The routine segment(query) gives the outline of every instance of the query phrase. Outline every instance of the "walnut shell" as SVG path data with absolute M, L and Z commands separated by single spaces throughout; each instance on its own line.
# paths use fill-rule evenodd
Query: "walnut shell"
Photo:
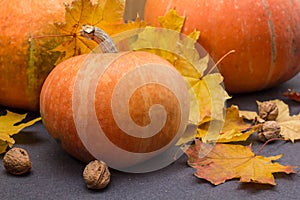
M 88 188 L 91 189 L 101 189 L 106 187 L 110 181 L 110 173 L 108 167 L 104 162 L 96 160 L 92 161 L 85 167 L 85 168 L 83 172 L 83 177 Z
M 260 141 L 265 142 L 268 140 L 276 138 L 281 138 L 281 137 L 280 133 L 281 129 L 277 122 L 275 121 L 266 121 L 261 127 L 258 131 L 258 137 Z
M 6 170 L 10 173 L 14 175 L 21 175 L 26 173 L 30 171 L 32 167 L 32 163 L 31 162 L 28 154 L 27 151 L 21 148 L 12 148 L 4 155 L 3 160 L 3 164 Z
M 276 119 L 279 111 L 277 106 L 276 103 L 270 101 L 267 101 L 260 103 L 258 107 L 259 115 L 261 118 L 267 121 L 272 121 Z

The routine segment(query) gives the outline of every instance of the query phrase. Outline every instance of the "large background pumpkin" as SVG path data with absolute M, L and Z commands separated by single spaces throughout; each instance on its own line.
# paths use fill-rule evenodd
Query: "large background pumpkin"
M 65 12 L 65 3 L 71 4 L 73 0 L 24 0 L 20 1 L 12 0 L 2 0 L 0 3 L 0 83 L 0 105 L 38 111 L 39 104 L 39 94 L 43 83 L 48 74 L 53 69 L 54 64 L 58 57 L 58 52 L 50 51 L 61 43 L 63 37 L 52 37 L 60 34 L 54 26 L 54 22 L 64 22 Z M 126 9 L 124 15 L 125 20 L 134 20 L 138 11 L 141 16 L 145 1 L 135 0 L 128 0 L 126 3 Z M 91 0 L 91 2 L 96 3 L 96 0 Z M 46 36 L 52 35 L 51 38 Z
M 50 51 L 49 50 L 54 48 L 60 41 L 62 37 L 47 37 L 36 39 L 29 39 L 32 37 L 49 35 L 57 33 L 53 23 L 57 21 L 63 21 L 65 11 L 64 2 L 72 2 L 69 0 L 24 0 L 20 1 L 12 0 L 4 0 L 0 2 L 0 91 L 0 104 L 8 106 L 32 110 L 37 110 L 39 105 L 39 93 L 43 82 L 50 71 L 54 66 L 58 54 Z
M 196 28 L 201 32 L 199 42 L 211 55 L 215 61 L 219 60 L 222 56 L 231 50 L 236 50 L 236 53 L 228 56 L 219 66 L 219 70 L 225 78 L 224 82 L 227 90 L 233 93 L 256 91 L 274 86 L 287 80 L 294 76 L 300 69 L 300 0 L 294 0 L 287 1 L 283 0 L 244 0 L 242 1 L 230 0 L 147 0 L 145 8 L 145 20 L 151 24 L 158 26 L 157 16 L 164 16 L 168 10 L 174 8 L 182 15 L 186 16 L 183 32 L 188 33 L 192 31 Z

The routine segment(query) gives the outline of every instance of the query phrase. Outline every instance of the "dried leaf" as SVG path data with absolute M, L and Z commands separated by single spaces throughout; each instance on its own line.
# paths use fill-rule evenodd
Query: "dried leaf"
M 11 147 L 15 142 L 14 140 L 11 136 L 20 132 L 24 128 L 32 125 L 38 121 L 42 120 L 41 119 L 40 117 L 32 120 L 25 123 L 20 123 L 22 120 L 26 118 L 26 114 L 19 114 L 8 111 L 7 110 L 7 114 L 3 116 L 0 116 L 0 154 L 5 152 L 8 146 Z
M 297 92 L 293 90 L 289 89 L 287 90 L 289 91 L 284 92 L 282 95 L 298 102 L 300 102 L 300 92 Z
M 262 119 L 257 113 L 258 112 L 252 111 L 240 110 L 239 113 L 240 117 L 243 117 L 241 118 L 254 122 L 264 123 L 262 122 L 266 121 Z
M 188 156 L 188 164 L 192 167 L 196 169 L 195 177 L 206 179 L 216 186 L 230 179 L 239 178 L 241 182 L 251 182 L 265 184 L 275 185 L 275 180 L 272 173 L 283 172 L 289 174 L 294 172 L 295 167 L 291 166 L 284 166 L 276 162 L 271 162 L 283 157 L 280 155 L 269 157 L 258 156 L 253 153 L 250 146 L 235 145 L 223 144 L 216 144 L 214 148 L 204 157 L 199 156 L 203 150 L 205 152 L 205 145 L 198 140 L 196 140 L 194 145 L 190 146 L 185 152 Z
M 96 26 L 100 28 L 110 35 L 112 35 L 131 29 L 139 28 L 145 26 L 145 22 L 140 21 L 138 17 L 135 22 L 124 23 L 123 18 L 124 11 L 125 5 L 125 0 L 108 0 L 104 1 L 100 0 L 96 1 L 96 3 L 92 3 L 91 0 L 74 0 L 71 5 L 66 5 L 65 23 L 56 23 L 56 27 L 62 35 L 68 36 L 63 43 L 52 50 L 52 51 L 56 51 L 61 52 L 61 56 L 58 60 L 57 63 L 61 62 L 66 59 L 74 56 L 86 53 L 90 53 L 96 46 L 97 48 L 97 43 L 91 40 L 87 40 L 80 35 L 80 31 L 83 24 L 86 24 Z
M 181 16 L 179 16 L 176 10 L 172 9 L 164 16 L 157 17 L 160 24 L 163 28 L 170 29 L 180 32 L 182 29 L 185 19 L 185 17 Z
M 206 141 L 222 143 L 245 141 L 249 138 L 249 136 L 255 132 L 256 130 L 254 127 L 253 129 L 251 124 L 245 122 L 241 116 L 240 118 L 239 110 L 237 106 L 232 105 L 231 107 L 227 108 L 226 113 L 225 121 L 221 132 L 219 136 L 211 139 L 207 133 L 211 125 L 211 121 L 200 125 L 197 132 L 196 137 L 198 138 L 202 138 L 202 140 Z M 216 141 L 211 140 L 216 138 Z
M 215 126 L 209 131 L 212 138 L 219 134 L 221 125 L 223 121 L 225 102 L 229 97 L 222 85 L 223 79 L 220 73 L 203 74 L 208 68 L 209 62 L 211 61 L 209 55 L 207 54 L 201 57 L 198 50 L 195 47 L 198 39 L 200 35 L 199 31 L 195 30 L 187 36 L 180 33 L 185 19 L 183 16 L 179 16 L 175 10 L 171 10 L 164 16 L 159 18 L 161 28 L 149 27 L 149 26 L 139 33 L 136 41 L 129 47 L 133 50 L 141 50 L 150 52 L 160 56 L 167 60 L 179 71 L 186 81 L 190 96 L 190 117 L 189 121 L 191 126 L 197 125 L 214 119 Z M 195 135 L 189 133 L 182 138 L 179 143 L 180 144 L 188 142 L 194 139 Z
M 199 31 L 195 30 L 187 36 L 180 33 L 185 19 L 183 16 L 179 16 L 175 10 L 171 10 L 164 16 L 159 18 L 161 29 L 151 27 L 147 27 L 139 34 L 136 42 L 132 44 L 132 50 L 146 50 L 162 57 L 169 61 L 182 75 L 186 81 L 190 96 L 190 127 L 194 127 L 198 125 L 209 121 L 213 124 L 210 128 L 207 135 L 211 138 L 217 138 L 220 132 L 224 119 L 224 110 L 225 102 L 229 97 L 222 85 L 223 79 L 220 73 L 203 74 L 208 69 L 210 58 L 208 54 L 201 57 L 198 50 L 195 47 L 197 43 L 196 42 L 200 35 Z M 193 140 L 195 136 L 197 128 L 190 128 L 196 131 L 193 135 L 191 130 L 189 134 L 185 134 L 177 144 L 182 144 Z
M 220 73 L 216 73 L 204 75 L 204 71 L 207 70 L 210 59 L 209 55 L 207 55 L 200 57 L 199 53 L 195 47 L 196 42 L 200 35 L 200 33 L 195 30 L 187 36 L 185 36 L 180 33 L 185 19 L 183 16 L 179 16 L 175 10 L 171 10 L 164 16 L 159 18 L 159 21 L 162 28 L 160 29 L 152 27 L 146 27 L 142 32 L 138 34 L 138 39 L 131 45 L 131 49 L 136 50 L 142 50 L 151 52 L 164 58 L 170 62 L 180 72 L 187 82 L 191 98 L 191 112 L 190 121 L 195 124 L 213 119 L 218 120 L 223 120 L 223 113 L 224 103 L 229 97 L 228 95 L 222 86 L 223 78 Z
M 279 125 L 281 129 L 280 134 L 285 140 L 290 140 L 293 142 L 300 139 L 300 114 L 296 115 L 290 116 L 289 106 L 282 101 L 277 99 L 274 100 L 270 100 L 270 102 L 274 102 L 277 105 L 278 109 L 278 117 L 277 115 L 276 121 Z M 249 120 L 257 121 L 258 122 L 263 124 L 264 120 L 260 118 L 256 112 L 248 111 L 240 111 L 240 115 Z M 257 103 L 259 106 L 262 102 L 257 101 Z
M 192 109 L 199 109 L 200 117 L 199 121 L 203 124 L 203 121 L 214 120 L 223 120 L 224 113 L 225 101 L 230 98 L 222 86 L 223 78 L 220 73 L 209 74 L 201 77 L 196 73 L 191 70 L 187 73 L 183 74 L 184 78 L 188 81 L 192 91 L 195 95 L 197 102 L 193 103 L 198 106 Z M 182 71 L 179 69 L 180 73 Z
M 272 100 L 272 102 L 275 102 L 278 108 L 278 116 L 276 120 L 279 125 L 281 128 L 281 129 L 280 133 L 285 140 L 290 140 L 293 142 L 300 139 L 300 114 L 296 115 L 290 116 L 289 106 L 282 101 L 280 100 Z M 260 103 L 259 101 L 258 104 Z

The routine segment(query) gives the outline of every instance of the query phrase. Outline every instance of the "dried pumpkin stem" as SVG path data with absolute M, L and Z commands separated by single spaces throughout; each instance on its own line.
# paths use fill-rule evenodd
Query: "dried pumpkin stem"
M 81 36 L 86 37 L 84 38 L 90 39 L 98 43 L 103 53 L 117 53 L 118 51 L 113 41 L 109 35 L 101 29 L 97 27 L 88 25 L 84 25 L 83 24 L 82 29 L 80 32 Z

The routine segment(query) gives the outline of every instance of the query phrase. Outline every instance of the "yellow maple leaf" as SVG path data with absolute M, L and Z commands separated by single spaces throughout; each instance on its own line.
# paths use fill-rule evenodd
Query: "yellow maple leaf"
M 244 118 L 244 119 L 254 122 L 256 122 L 262 123 L 266 120 L 264 120 L 257 114 L 258 113 L 254 111 L 240 110 L 239 113 L 240 117 Z
M 194 145 L 190 146 L 185 152 L 188 156 L 188 164 L 192 167 L 196 169 L 195 176 L 205 179 L 215 185 L 218 185 L 230 179 L 239 178 L 241 182 L 251 182 L 265 184 L 276 185 L 273 173 L 282 172 L 289 174 L 294 173 L 294 166 L 284 166 L 276 162 L 272 162 L 282 157 L 282 155 L 273 156 L 269 157 L 259 156 L 254 154 L 250 146 L 235 145 L 223 144 L 216 144 L 212 150 L 204 157 L 198 155 L 201 155 L 201 151 L 205 151 L 205 145 L 198 140 L 196 140 Z
M 126 23 L 123 20 L 124 11 L 125 7 L 125 0 L 102 0 L 92 1 L 96 3 L 94 3 L 90 0 L 74 0 L 71 5 L 66 5 L 65 23 L 57 23 L 55 24 L 59 32 L 64 36 L 66 36 L 64 42 L 51 51 L 56 51 L 61 52 L 61 55 L 57 62 L 57 63 L 61 62 L 66 59 L 74 56 L 86 53 L 90 53 L 93 49 L 97 47 L 97 43 L 93 41 L 84 39 L 84 37 L 80 36 L 80 32 L 82 25 L 86 24 L 99 27 L 100 28 L 110 35 L 112 35 L 131 29 L 139 28 L 145 26 L 145 22 L 139 20 L 138 16 L 136 20 Z
M 165 16 L 159 17 L 161 28 L 150 27 L 148 26 L 137 34 L 137 40 L 131 44 L 130 50 L 141 50 L 150 52 L 160 56 L 169 61 L 181 74 L 186 81 L 190 96 L 190 124 L 197 125 L 208 121 L 212 121 L 210 128 L 207 135 L 210 135 L 210 138 L 217 138 L 224 120 L 224 110 L 225 102 L 229 97 L 222 85 L 223 81 L 221 74 L 216 72 L 205 74 L 205 71 L 210 67 L 213 62 L 208 54 L 197 42 L 200 35 L 199 31 L 195 30 L 186 36 L 181 33 L 185 18 L 184 16 L 179 16 L 176 10 L 170 10 Z M 181 138 L 178 144 L 186 143 L 194 138 L 195 134 L 188 133 Z
M 209 63 L 211 60 L 208 54 L 201 57 L 199 51 L 195 47 L 195 46 L 200 35 L 199 31 L 195 30 L 187 36 L 180 33 L 182 29 L 185 17 L 181 16 L 174 10 L 170 10 L 165 16 L 159 17 L 159 21 L 161 25 L 161 28 L 147 27 L 138 34 L 138 39 L 131 46 L 131 50 L 143 50 L 151 52 L 164 58 L 170 62 L 182 75 L 188 84 L 188 86 L 191 96 L 191 116 L 191 121 L 197 124 L 204 120 L 217 119 L 222 121 L 223 113 L 224 103 L 229 97 L 228 95 L 222 86 L 223 78 L 220 73 L 214 73 L 205 75 L 204 71 L 208 69 Z M 202 54 L 206 50 L 202 49 Z
M 209 141 L 216 140 L 213 142 L 224 143 L 243 141 L 246 141 L 252 133 L 253 134 L 256 130 L 254 127 L 253 129 L 251 124 L 245 122 L 241 116 L 240 118 L 239 110 L 237 106 L 232 105 L 231 107 L 227 108 L 226 112 L 225 121 L 222 130 L 218 136 L 218 137 L 211 138 L 211 136 L 207 135 L 208 131 L 211 121 L 205 123 L 200 125 L 197 132 L 196 137 L 198 138 L 202 138 L 202 140 L 207 141 Z
M 24 123 L 20 123 L 22 120 L 26 118 L 26 114 L 19 114 L 8 111 L 7 110 L 7 114 L 3 116 L 0 116 L 0 154 L 5 152 L 8 146 L 11 147 L 15 142 L 13 138 L 11 136 L 20 132 L 24 128 L 32 125 L 38 121 L 42 120 L 41 119 L 40 117 L 36 118 Z
M 159 15 L 158 20 L 160 24 L 163 28 L 170 29 L 180 32 L 182 29 L 185 19 L 185 17 L 183 16 L 179 16 L 176 10 L 172 9 L 164 16 L 160 16 Z

